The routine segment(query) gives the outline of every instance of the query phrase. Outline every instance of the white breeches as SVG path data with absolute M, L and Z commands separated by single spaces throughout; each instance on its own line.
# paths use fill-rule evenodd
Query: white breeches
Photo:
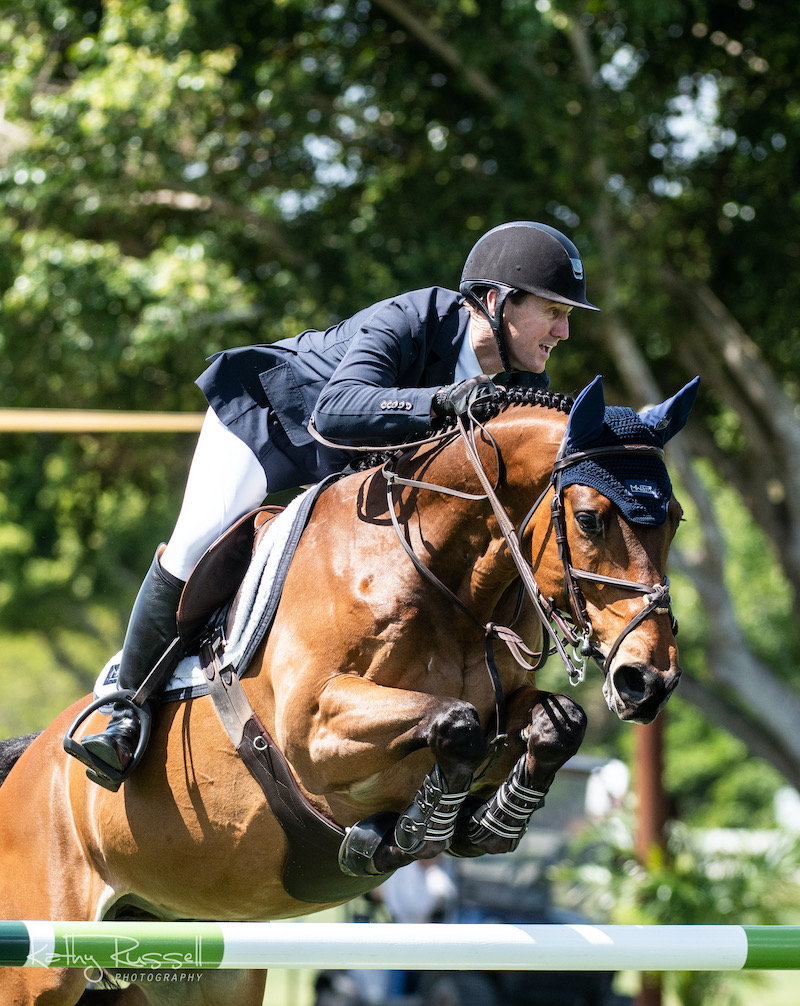
M 206 414 L 196 447 L 187 482 L 182 506 L 175 527 L 160 561 L 167 571 L 182 580 L 186 580 L 194 566 L 209 546 L 241 516 L 261 505 L 267 493 L 267 478 L 260 462 L 251 449 L 222 423 L 210 407 Z

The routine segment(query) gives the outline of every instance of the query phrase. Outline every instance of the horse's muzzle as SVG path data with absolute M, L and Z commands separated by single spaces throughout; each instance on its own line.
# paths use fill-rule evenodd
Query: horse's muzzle
M 663 707 L 678 684 L 682 672 L 679 667 L 667 672 L 658 671 L 647 665 L 639 663 L 619 664 L 606 678 L 603 692 L 610 710 L 616 713 L 622 721 L 646 724 L 652 722 Z

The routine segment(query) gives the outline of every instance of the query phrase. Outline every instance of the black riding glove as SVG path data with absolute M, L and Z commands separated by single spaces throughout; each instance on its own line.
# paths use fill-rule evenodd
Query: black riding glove
M 485 412 L 484 406 L 490 402 L 492 397 L 498 390 L 492 380 L 486 375 L 480 375 L 453 384 L 440 389 L 433 398 L 432 407 L 436 416 L 441 418 L 463 416 L 472 408 L 473 415 L 480 419 Z

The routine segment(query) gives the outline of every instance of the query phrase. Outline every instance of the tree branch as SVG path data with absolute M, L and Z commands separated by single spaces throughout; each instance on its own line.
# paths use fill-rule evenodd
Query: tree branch
M 769 532 L 796 593 L 800 596 L 800 424 L 797 420 L 797 403 L 789 398 L 764 361 L 758 348 L 736 320 L 708 287 L 685 282 L 671 270 L 664 270 L 665 280 L 689 307 L 701 328 L 708 350 L 705 372 L 712 378 L 714 389 L 722 401 L 739 416 L 748 444 L 748 469 L 737 481 L 750 510 Z M 783 514 L 778 527 L 774 510 L 777 490 Z M 701 341 L 689 335 L 689 339 L 696 344 Z
M 680 685 L 680 696 L 696 707 L 714 725 L 721 726 L 744 743 L 748 750 L 774 767 L 796 788 L 800 788 L 800 769 L 795 759 L 784 751 L 780 738 L 766 730 L 764 721 L 756 721 L 745 715 L 731 703 L 720 691 L 708 687 L 684 672 Z
M 431 27 L 429 23 L 413 12 L 403 0 L 373 0 L 374 5 L 381 8 L 405 27 L 424 45 L 437 55 L 454 71 L 465 79 L 476 93 L 490 104 L 497 104 L 502 96 L 500 90 L 483 74 L 473 66 L 467 64 L 456 49 Z

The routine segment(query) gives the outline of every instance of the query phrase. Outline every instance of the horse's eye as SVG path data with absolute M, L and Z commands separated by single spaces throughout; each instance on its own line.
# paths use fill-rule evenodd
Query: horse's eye
M 575 519 L 580 529 L 586 534 L 591 537 L 599 537 L 603 532 L 603 521 L 601 516 L 597 511 L 588 510 L 575 512 Z

